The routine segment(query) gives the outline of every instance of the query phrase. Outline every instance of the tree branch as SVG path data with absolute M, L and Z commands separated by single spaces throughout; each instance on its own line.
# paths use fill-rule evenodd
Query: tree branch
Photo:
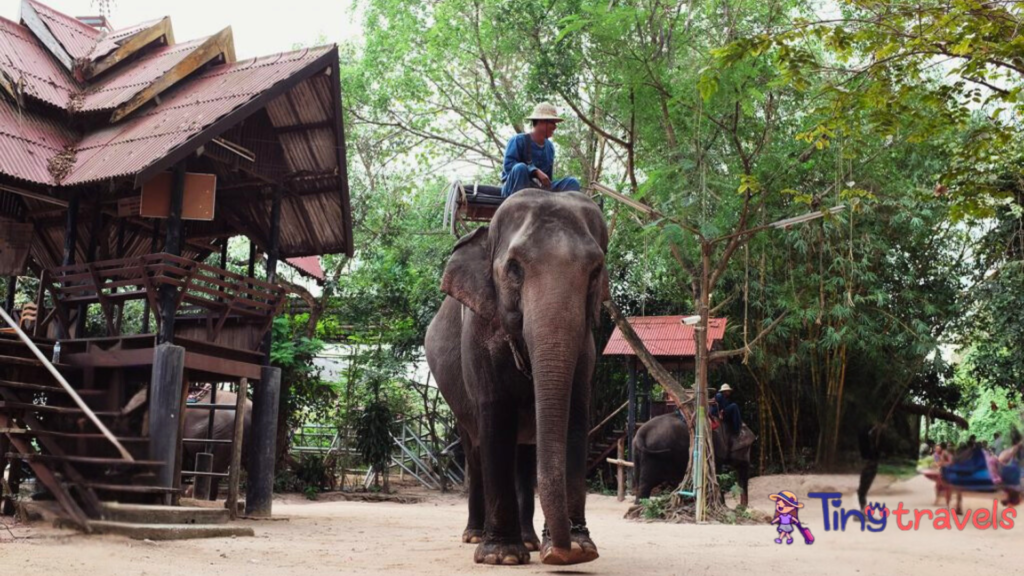
M 789 312 L 787 310 L 778 318 L 762 331 L 750 342 L 743 348 L 726 351 L 711 352 L 709 356 L 709 360 L 713 360 L 724 359 L 744 354 L 746 353 L 764 337 L 771 332 L 788 316 Z

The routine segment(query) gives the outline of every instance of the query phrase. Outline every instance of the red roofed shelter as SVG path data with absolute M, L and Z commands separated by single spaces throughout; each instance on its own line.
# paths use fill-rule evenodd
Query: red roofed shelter
M 34 0 L 23 0 L 19 22 L 0 18 L 0 276 L 9 276 L 7 309 L 12 316 L 17 278 L 29 272 L 38 280 L 37 319 L 18 328 L 0 324 L 0 456 L 8 451 L 31 466 L 72 522 L 87 530 L 104 513 L 98 497 L 151 496 L 160 501 L 176 501 L 182 487 L 179 452 L 195 439 L 181 437 L 187 384 L 245 382 L 252 386 L 254 403 L 246 509 L 250 515 L 270 515 L 280 372 L 269 367 L 270 327 L 286 296 L 276 279 L 278 260 L 291 258 L 306 274 L 323 277 L 316 255 L 354 252 L 337 47 L 323 46 L 237 61 L 230 27 L 206 38 L 177 42 L 169 16 L 118 29 L 102 18 L 72 18 Z M 226 271 L 226 244 L 232 236 L 244 236 L 267 257 L 267 281 L 254 279 L 255 249 L 246 276 Z M 109 433 L 139 390 L 146 390 L 151 434 L 118 440 Z M 51 374 L 26 339 L 53 361 L 66 383 Z M 220 253 L 220 267 L 206 264 L 207 257 Z M 229 491 L 237 485 L 237 466 L 232 466 Z
M 696 345 L 694 326 L 684 324 L 684 316 L 628 317 L 629 323 L 646 348 L 669 372 L 695 369 Z M 630 344 L 625 340 L 617 326 L 610 336 L 603 352 L 603 356 L 620 356 L 625 358 L 629 372 L 627 429 L 625 433 L 627 446 L 631 447 L 637 425 L 638 411 L 637 374 L 642 365 Z M 709 318 L 708 323 L 708 352 L 716 348 L 724 338 L 726 323 L 725 318 Z M 643 374 L 643 414 L 639 415 L 644 421 L 658 414 L 651 414 L 650 389 L 650 378 L 644 369 Z M 615 446 L 606 447 L 601 455 L 591 463 L 595 466 L 602 463 Z

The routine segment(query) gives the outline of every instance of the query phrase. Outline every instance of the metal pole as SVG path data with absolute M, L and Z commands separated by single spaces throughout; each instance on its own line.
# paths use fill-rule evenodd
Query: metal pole
M 696 398 L 697 402 L 694 450 L 694 464 L 695 522 L 704 522 L 706 507 L 705 475 L 706 459 L 711 455 L 703 453 L 706 431 L 707 383 L 708 356 L 707 351 L 707 334 L 709 307 L 709 293 L 711 245 L 704 240 L 701 245 L 702 259 L 702 269 L 699 311 L 700 319 L 699 324 L 695 327 L 696 345 Z

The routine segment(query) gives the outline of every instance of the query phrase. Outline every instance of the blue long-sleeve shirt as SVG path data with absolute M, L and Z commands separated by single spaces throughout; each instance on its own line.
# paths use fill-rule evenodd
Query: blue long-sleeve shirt
M 529 134 L 523 133 L 514 136 L 509 140 L 505 152 L 501 179 L 503 183 L 514 166 L 519 163 L 526 163 L 532 175 L 533 170 L 537 169 L 543 172 L 551 179 L 555 180 L 553 172 L 555 153 L 554 146 L 550 140 L 546 140 L 542 146 L 535 143 Z

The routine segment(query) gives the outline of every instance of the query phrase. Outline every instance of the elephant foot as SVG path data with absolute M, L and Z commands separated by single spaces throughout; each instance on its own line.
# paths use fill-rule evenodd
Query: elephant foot
M 531 530 L 529 533 L 523 532 L 522 539 L 526 548 L 531 552 L 536 552 L 540 550 L 540 541 L 536 533 Z
M 476 563 L 495 565 L 517 565 L 528 564 L 530 561 L 530 554 L 524 544 L 519 542 L 481 542 L 478 546 L 474 555 L 474 559 Z
M 590 537 L 588 529 L 584 526 L 573 526 L 570 535 L 570 546 L 568 550 L 560 548 L 554 546 L 546 530 L 541 548 L 541 562 L 548 565 L 570 565 L 586 563 L 596 560 L 599 556 L 596 545 Z
M 469 544 L 480 544 L 483 540 L 483 529 L 473 529 L 467 528 L 464 532 L 462 536 L 462 542 Z

